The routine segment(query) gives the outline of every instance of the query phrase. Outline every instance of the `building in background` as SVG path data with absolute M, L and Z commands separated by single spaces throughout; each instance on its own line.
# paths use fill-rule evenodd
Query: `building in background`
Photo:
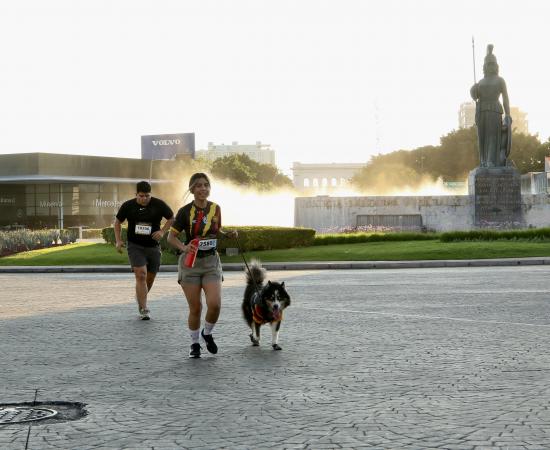
M 474 101 L 462 103 L 460 106 L 459 115 L 459 128 L 462 129 L 471 127 L 475 125 L 475 113 L 476 105 Z M 529 134 L 528 128 L 527 113 L 524 112 L 517 107 L 510 107 L 510 111 L 513 122 L 512 125 L 514 131 L 518 133 Z
M 175 211 L 180 205 L 182 199 L 177 196 L 185 188 L 181 185 L 182 174 L 186 172 L 188 164 L 184 161 L 156 161 L 139 159 L 43 153 L 0 154 L 0 227 L 24 226 L 30 228 L 63 228 L 79 226 L 97 228 L 111 225 L 122 202 L 135 197 L 136 183 L 146 179 L 153 185 L 153 196 L 162 197 Z
M 195 133 L 181 133 L 179 134 L 153 135 L 141 136 L 141 155 L 142 159 L 151 160 L 170 160 L 182 158 L 189 158 L 194 159 L 195 155 Z
M 475 102 L 465 102 L 460 105 L 459 114 L 459 128 L 462 129 L 469 128 L 475 125 L 475 111 L 476 107 Z
M 325 189 L 329 191 L 333 189 L 339 189 L 347 186 L 351 178 L 361 170 L 367 163 L 324 163 L 307 164 L 298 162 L 294 162 L 292 167 L 293 177 L 293 183 L 296 189 L 301 191 Z
M 211 142 L 208 143 L 208 150 L 199 150 L 195 153 L 197 158 L 204 158 L 210 160 L 214 160 L 223 157 L 238 154 L 244 154 L 257 162 L 263 164 L 270 164 L 275 166 L 275 150 L 271 149 L 270 144 L 262 144 L 259 140 L 254 144 L 239 144 L 235 141 L 230 145 L 223 144 L 216 145 Z

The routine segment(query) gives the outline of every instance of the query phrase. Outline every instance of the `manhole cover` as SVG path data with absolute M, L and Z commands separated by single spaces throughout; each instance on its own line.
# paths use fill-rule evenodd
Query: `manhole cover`
M 31 423 L 42 424 L 51 424 L 64 422 L 78 420 L 87 415 L 85 408 L 85 404 L 76 402 L 54 401 L 35 402 L 7 403 L 0 403 L 0 427 L 19 426 L 25 426 Z
M 52 418 L 58 414 L 56 410 L 47 408 L 31 407 L 5 407 L 7 408 L 0 407 L 0 424 L 8 424 L 29 422 Z

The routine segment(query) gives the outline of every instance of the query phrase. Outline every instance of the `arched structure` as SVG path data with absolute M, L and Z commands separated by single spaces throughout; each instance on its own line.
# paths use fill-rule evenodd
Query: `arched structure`
M 306 164 L 298 162 L 294 162 L 292 167 L 293 175 L 293 182 L 296 189 L 301 190 L 311 189 L 311 187 L 321 187 L 328 190 L 341 188 L 346 186 L 350 179 L 364 167 L 367 163 L 337 163 L 315 164 Z

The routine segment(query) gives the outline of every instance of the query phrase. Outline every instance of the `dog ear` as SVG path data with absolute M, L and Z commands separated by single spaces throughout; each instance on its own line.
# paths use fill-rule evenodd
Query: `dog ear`
M 271 286 L 271 281 L 268 280 L 268 286 Z
M 281 287 L 284 288 L 285 287 L 285 283 L 284 280 L 281 284 Z

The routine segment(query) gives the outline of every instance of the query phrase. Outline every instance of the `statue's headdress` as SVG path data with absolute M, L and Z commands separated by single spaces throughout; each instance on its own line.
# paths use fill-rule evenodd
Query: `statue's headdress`
M 498 74 L 498 66 L 496 56 L 492 53 L 493 51 L 494 46 L 490 43 L 487 47 L 487 53 L 484 60 L 484 64 L 483 67 L 484 73 L 494 72 L 494 73 Z M 488 70 L 488 69 L 492 69 L 493 70 Z
M 490 43 L 487 47 L 487 54 L 486 54 L 484 62 L 485 64 L 490 63 L 495 63 L 496 65 L 497 61 L 496 56 L 492 53 L 493 51 L 494 46 L 491 44 Z

